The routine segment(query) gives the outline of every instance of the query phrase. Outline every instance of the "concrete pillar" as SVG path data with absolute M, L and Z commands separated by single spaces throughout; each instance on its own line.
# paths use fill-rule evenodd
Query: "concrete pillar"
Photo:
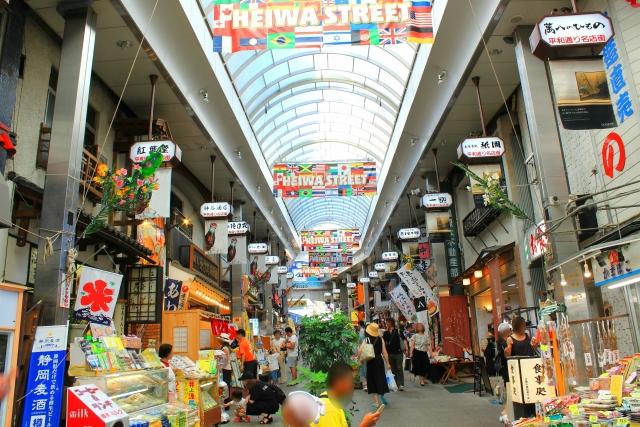
M 46 263 L 38 265 L 34 293 L 37 300 L 43 300 L 44 312 L 38 321 L 44 325 L 66 324 L 68 317 L 68 309 L 59 307 L 60 292 L 56 289 L 66 269 L 67 251 L 75 246 L 75 230 L 79 198 L 79 183 L 87 107 L 89 98 L 97 16 L 89 7 L 91 1 L 86 1 L 81 8 L 74 9 L 58 7 L 58 10 L 65 20 L 65 24 L 51 140 L 47 170 L 47 179 L 43 199 L 41 226 L 41 236 L 51 236 L 55 233 L 43 230 L 68 231 L 53 243 L 54 256 L 48 259 Z M 45 253 L 45 241 L 40 239 L 38 253 Z

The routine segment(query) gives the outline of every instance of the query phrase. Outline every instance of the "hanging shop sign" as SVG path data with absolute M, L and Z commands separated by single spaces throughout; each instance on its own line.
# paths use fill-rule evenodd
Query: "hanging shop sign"
M 340 196 L 346 197 L 353 196 L 373 196 L 377 194 L 377 174 L 375 161 L 343 164 L 336 163 L 326 164 L 276 164 L 273 168 L 273 178 L 274 184 L 273 191 L 274 197 L 287 198 L 318 198 Z
M 223 202 L 212 202 L 208 203 L 201 204 L 200 213 L 204 218 L 224 218 L 232 214 L 233 214 L 233 209 L 229 203 Z
M 227 252 L 228 244 L 228 228 L 226 219 L 218 219 L 214 220 L 206 220 L 204 227 L 205 234 L 204 243 L 204 252 L 207 254 L 224 254 Z
M 394 261 L 398 259 L 398 253 L 394 251 L 392 252 L 386 252 L 382 253 L 382 257 L 383 261 Z
M 126 425 L 129 420 L 129 415 L 94 384 L 89 384 L 80 386 L 67 388 L 67 425 L 73 426 L 112 427 Z
M 499 161 L 500 158 L 505 152 L 503 140 L 497 137 L 471 137 L 466 139 L 457 147 L 457 154 L 460 161 L 470 162 L 476 160 L 487 162 Z
M 97 323 L 109 326 L 111 324 L 115 307 L 123 276 L 118 274 L 85 266 L 83 266 L 78 286 L 78 297 L 75 302 L 73 318 L 77 319 L 86 320 L 92 323 Z
M 294 277 L 294 273 L 292 272 L 287 272 L 285 277 L 287 278 L 285 279 L 293 279 Z
M 349 251 L 354 252 L 360 249 L 360 231 L 357 229 L 338 229 L 336 230 L 327 230 L 305 231 L 301 231 L 301 245 L 303 251 L 330 252 L 345 252 Z
M 377 263 L 374 265 L 374 269 L 379 272 L 384 272 L 385 270 L 385 264 L 383 263 Z
M 288 270 L 289 269 L 285 266 L 278 266 L 277 269 L 277 273 L 280 274 L 287 274 Z
M 614 178 L 614 169 L 619 172 L 624 171 L 626 160 L 626 152 L 624 143 L 621 137 L 616 132 L 611 132 L 606 138 L 603 144 L 602 151 L 602 160 L 604 173 L 610 178 Z M 617 161 L 614 161 L 615 151 L 618 151 Z
M 346 287 L 349 289 L 353 289 L 357 287 L 356 283 L 352 282 L 348 282 L 346 285 Z
M 540 59 L 546 60 L 563 56 L 589 56 L 600 53 L 609 40 L 614 36 L 614 30 L 611 19 L 602 13 L 598 12 L 591 12 L 587 13 L 561 14 L 544 16 L 537 24 L 530 38 L 530 42 L 533 54 Z
M 266 266 L 265 261 L 266 255 L 261 255 L 251 254 L 249 257 L 250 261 L 249 268 L 249 272 L 252 276 L 266 271 Z
M 125 321 L 133 323 L 159 323 L 163 305 L 159 302 L 162 298 L 163 284 L 163 268 L 154 266 L 128 266 L 125 287 L 125 294 L 127 301 Z M 180 301 L 183 295 L 188 293 L 184 291 L 185 284 L 183 284 L 182 292 L 178 302 L 178 309 L 180 309 Z
M 182 288 L 182 281 L 171 279 L 167 279 L 164 286 L 164 311 L 170 311 L 177 310 Z
M 172 168 L 158 168 L 155 173 L 155 179 L 158 185 L 157 189 L 153 190 L 153 196 L 150 200 L 148 205 L 143 212 L 139 214 L 135 214 L 136 219 L 169 218 L 170 214 L 171 180 Z
M 439 310 L 439 296 L 425 279 L 419 271 L 411 269 L 408 263 L 395 272 L 407 287 L 415 299 L 418 298 L 425 297 L 426 309 L 430 316 L 435 315 Z
M 370 281 L 371 281 L 369 277 L 361 277 L 359 280 L 359 282 L 364 284 L 365 283 L 370 283 Z
M 27 391 L 24 400 L 25 410 L 21 427 L 50 426 L 58 426 L 60 422 L 60 413 L 62 402 L 62 395 L 64 383 L 68 333 L 66 324 L 56 326 L 38 326 L 35 331 L 26 386 Z
M 399 230 L 397 235 L 398 239 L 403 240 L 415 240 L 420 238 L 421 233 L 419 228 L 404 228 L 406 229 L 401 229 Z
M 202 274 L 216 284 L 219 284 L 219 276 L 220 270 L 218 264 L 212 260 L 195 245 L 190 245 L 189 260 L 189 268 Z
M 337 252 L 309 252 L 309 265 L 312 267 L 346 267 L 351 266 L 353 262 L 353 258 L 352 254 L 348 253 L 345 254 Z
M 248 252 L 251 254 L 266 254 L 268 251 L 268 245 L 265 243 L 252 243 L 248 245 Z
M 440 210 L 445 209 L 452 205 L 453 201 L 451 195 L 447 193 L 429 193 L 424 195 L 420 200 L 420 208 L 426 211 Z
M 602 250 L 601 255 L 596 257 L 596 262 L 592 262 L 594 282 L 596 286 L 611 285 L 617 285 L 624 286 L 625 282 L 637 280 L 640 273 L 640 242 L 632 242 L 626 245 L 605 250 Z
M 549 61 L 549 68 L 553 85 L 553 93 L 563 128 L 570 130 L 584 130 L 612 128 L 617 126 L 615 114 L 605 68 L 605 64 L 600 57 L 593 59 L 565 60 Z
M 248 233 L 250 231 L 250 227 L 248 223 L 244 221 L 237 221 L 233 222 L 228 222 L 228 234 L 231 235 L 240 235 Z
M 401 286 L 395 286 L 390 292 L 390 294 L 392 301 L 398 308 L 402 313 L 406 319 L 410 319 L 416 313 L 415 310 L 414 304 Z
M 151 262 L 144 259 L 140 258 L 140 264 L 145 265 L 154 265 L 165 266 L 166 262 L 165 231 L 157 226 L 154 222 L 147 221 L 147 222 L 137 226 L 138 242 L 153 253 L 148 257 L 153 261 Z
M 433 2 L 425 1 L 373 2 L 369 4 L 336 3 L 330 0 L 297 3 L 291 2 L 276 4 L 264 1 L 253 3 L 251 8 L 243 7 L 240 3 L 230 4 L 224 0 L 215 0 L 212 12 L 207 16 L 213 31 L 213 52 L 234 52 L 244 50 L 260 50 L 290 48 L 320 48 L 324 46 L 379 45 L 403 44 L 409 42 L 424 44 L 432 44 L 434 39 L 431 10 Z
M 529 228 L 525 234 L 525 239 L 524 243 L 526 260 L 528 265 L 539 258 L 546 253 L 548 241 L 548 236 L 544 234 L 547 228 L 543 221 L 536 226 Z
M 169 162 L 174 165 L 180 163 L 182 151 L 175 143 L 169 140 L 160 140 L 158 141 L 147 141 L 137 142 L 130 147 L 130 159 L 135 163 L 141 163 L 148 157 L 151 152 L 157 151 L 160 146 L 162 146 L 163 162 Z
M 280 260 L 278 256 L 266 256 L 265 259 L 265 265 L 275 265 L 279 264 Z
M 227 257 L 226 262 L 229 264 L 247 264 L 247 254 L 246 235 L 238 235 L 229 239 L 229 246 L 227 249 Z
M 369 278 L 372 279 L 378 279 L 379 277 L 379 275 L 377 271 L 370 271 L 368 274 Z

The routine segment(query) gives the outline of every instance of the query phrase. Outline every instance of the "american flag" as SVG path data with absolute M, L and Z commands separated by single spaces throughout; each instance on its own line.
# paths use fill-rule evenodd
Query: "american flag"
M 410 21 L 407 26 L 408 32 L 408 42 L 427 43 L 433 43 L 433 27 L 431 2 L 427 1 L 413 1 L 410 16 Z
M 393 44 L 399 44 L 407 42 L 407 33 L 406 28 L 379 28 L 380 45 Z

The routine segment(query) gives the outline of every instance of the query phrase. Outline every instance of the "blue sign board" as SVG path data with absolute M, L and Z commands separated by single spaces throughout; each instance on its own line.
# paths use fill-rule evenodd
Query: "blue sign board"
M 67 325 L 58 325 L 56 326 L 41 326 L 36 329 L 32 352 L 30 360 L 22 427 L 58 427 L 60 423 L 60 414 L 63 388 L 67 347 Z

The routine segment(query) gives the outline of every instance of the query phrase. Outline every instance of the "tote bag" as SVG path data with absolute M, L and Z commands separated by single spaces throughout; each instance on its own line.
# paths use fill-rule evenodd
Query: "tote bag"
M 367 338 L 365 343 L 363 345 L 359 360 L 361 364 L 366 363 L 366 362 L 375 358 L 374 345 L 369 342 L 369 338 Z

